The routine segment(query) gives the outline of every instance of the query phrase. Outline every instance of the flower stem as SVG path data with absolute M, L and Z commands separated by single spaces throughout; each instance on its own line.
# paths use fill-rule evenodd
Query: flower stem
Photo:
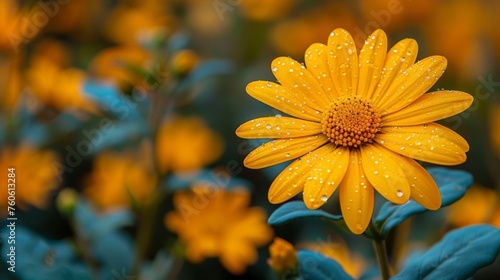
M 382 279 L 387 280 L 388 280 L 390 276 L 390 272 L 388 259 L 387 252 L 385 244 L 385 241 L 381 236 L 373 221 L 369 224 L 369 228 L 373 235 L 373 239 L 372 239 L 377 257 L 378 262 L 380 270 L 382 275 Z

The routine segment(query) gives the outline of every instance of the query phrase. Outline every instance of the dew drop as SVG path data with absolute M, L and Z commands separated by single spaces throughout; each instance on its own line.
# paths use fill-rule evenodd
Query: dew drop
M 378 175 L 379 173 L 378 169 L 377 171 L 376 169 L 374 172 L 375 175 Z
M 268 81 L 266 85 L 269 87 L 271 87 L 273 85 L 269 82 Z M 273 70 L 274 72 L 274 69 Z
M 279 69 L 277 67 L 273 67 L 272 70 L 274 72 L 275 72 Z
M 266 129 L 270 130 L 271 129 L 271 125 L 269 123 L 267 126 L 266 124 Z
M 403 145 L 400 149 L 400 150 L 404 150 L 405 148 Z
M 402 197 L 403 196 L 403 192 L 401 190 L 397 190 L 396 194 L 398 198 L 399 197 Z
M 276 114 L 275 117 L 277 118 L 281 118 L 283 116 L 280 114 Z
M 322 201 L 325 202 L 329 199 L 328 198 L 326 195 L 323 195 L 321 198 Z
M 285 157 L 286 155 L 286 157 L 290 157 L 290 153 L 286 153 Z

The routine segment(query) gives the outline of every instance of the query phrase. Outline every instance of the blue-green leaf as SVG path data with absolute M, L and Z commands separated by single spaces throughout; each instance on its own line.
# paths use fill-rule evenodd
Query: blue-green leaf
M 271 225 L 281 225 L 296 219 L 308 217 L 318 217 L 334 221 L 338 221 L 343 219 L 341 215 L 333 215 L 321 210 L 312 210 L 307 208 L 305 204 L 301 201 L 293 201 L 285 204 L 276 209 L 268 219 L 268 223 Z
M 214 170 L 207 169 L 197 170 L 199 171 L 172 174 L 166 178 L 165 183 L 167 191 L 174 192 L 179 190 L 188 189 L 195 183 L 205 183 L 215 188 L 219 188 L 228 190 L 237 189 L 243 187 L 250 190 L 252 189 L 252 184 L 248 181 L 237 177 L 233 177 L 229 175 L 225 172 L 221 172 Z
M 500 251 L 500 229 L 486 225 L 476 225 L 452 231 L 445 236 L 443 240 L 436 244 L 429 250 L 423 254 L 410 260 L 399 274 L 392 279 L 466 279 L 474 274 L 479 269 L 493 262 Z
M 335 260 L 326 257 L 318 253 L 304 250 L 300 250 L 298 253 L 299 272 L 301 279 L 308 280 L 326 280 L 330 279 L 341 280 L 348 280 L 352 279 Z
M 433 177 L 440 190 L 442 201 L 442 207 L 448 206 L 462 197 L 473 183 L 473 178 L 471 174 L 464 171 L 444 168 L 432 168 L 428 170 L 429 174 Z M 428 210 L 419 204 L 412 200 L 402 205 L 399 205 L 388 202 L 383 205 L 378 214 L 375 220 L 380 226 L 381 235 L 386 236 L 390 230 L 414 215 L 426 212 Z

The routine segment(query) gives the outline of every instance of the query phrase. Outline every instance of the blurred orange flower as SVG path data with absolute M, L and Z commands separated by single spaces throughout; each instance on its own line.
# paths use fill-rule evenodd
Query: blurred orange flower
M 128 152 L 122 153 L 108 151 L 100 154 L 95 159 L 92 172 L 85 183 L 85 188 L 84 193 L 99 209 L 105 210 L 117 207 L 131 207 L 135 205 L 143 205 L 150 199 L 157 182 L 157 178 L 153 170 L 150 160 L 144 157 L 144 153 L 140 155 Z
M 484 15 L 486 13 L 482 5 L 479 1 L 470 1 L 452 0 L 450 1 L 435 1 L 437 5 L 436 10 L 437 15 L 424 22 L 423 29 L 426 36 L 430 52 L 442 54 L 448 58 L 450 63 L 449 68 L 453 71 L 458 74 L 461 79 L 474 79 L 480 74 L 484 72 L 489 59 L 484 48 L 485 28 L 485 23 L 486 19 Z M 460 42 L 458 48 L 456 44 L 450 42 Z
M 265 0 L 242 0 L 241 3 L 241 11 L 244 17 L 252 20 L 261 21 L 265 21 L 274 20 L 287 15 L 297 2 L 294 0 L 275 0 L 271 1 Z
M 210 129 L 203 120 L 197 117 L 171 117 L 160 127 L 157 137 L 157 153 L 156 155 L 159 168 L 161 172 L 165 173 L 169 171 L 179 172 L 196 170 L 204 166 L 213 162 L 221 156 L 224 148 L 222 137 L 218 134 Z
M 106 49 L 100 52 L 93 60 L 90 68 L 92 73 L 101 78 L 108 79 L 116 83 L 120 89 L 125 90 L 131 87 L 143 84 L 145 79 L 141 73 L 146 67 L 149 60 L 149 55 L 146 51 L 139 47 L 127 46 L 119 46 Z
M 136 46 L 145 41 L 148 42 L 152 38 L 159 36 L 165 37 L 173 32 L 174 26 L 174 18 L 167 13 L 168 4 L 164 2 L 162 6 L 158 1 L 135 1 L 133 5 L 125 4 L 120 4 L 110 14 L 106 28 L 107 35 L 116 43 L 129 46 Z
M 448 216 L 448 220 L 454 227 L 462 227 L 475 224 L 484 223 L 491 224 L 500 228 L 500 196 L 496 191 L 477 185 L 473 185 L 467 192 L 464 197 L 455 203 L 448 207 L 447 212 Z
M 27 146 L 20 146 L 15 148 L 5 147 L 0 153 L 0 169 L 2 174 L 1 178 L 7 178 L 7 168 L 15 168 L 15 191 L 16 205 L 22 209 L 26 209 L 30 206 L 41 208 L 47 207 L 49 195 L 52 191 L 58 187 L 58 175 L 52 167 L 54 162 L 58 161 L 58 157 L 56 153 L 45 150 L 37 150 Z M 7 197 L 8 195 L 7 190 L 0 192 L 0 208 L 7 209 L 8 203 Z M 6 211 L 0 211 L 2 216 L 6 214 Z
M 189 74 L 197 65 L 199 61 L 198 55 L 192 50 L 187 49 L 181 50 L 173 54 L 170 60 L 170 67 L 173 73 L 182 76 Z
M 29 11 L 25 9 L 21 6 L 20 1 L 14 0 L 2 0 L 0 3 L 0 52 L 5 52 L 7 53 L 12 52 L 17 53 L 22 46 L 30 40 L 34 38 L 39 32 L 41 27 L 34 25 L 34 23 L 30 21 L 31 17 L 30 17 L 36 9 Z
M 196 263 L 202 262 L 205 258 L 218 257 L 226 269 L 234 274 L 242 274 L 248 266 L 256 262 L 258 257 L 256 247 L 264 245 L 270 241 L 273 235 L 272 229 L 267 225 L 265 212 L 260 207 L 249 207 L 250 201 L 250 194 L 244 191 L 235 190 L 231 192 L 216 188 L 202 188 L 198 187 L 188 191 L 176 192 L 173 199 L 175 211 L 167 213 L 165 217 L 165 224 L 168 229 L 178 234 L 181 243 L 186 246 L 186 258 L 190 261 Z
M 343 27 L 349 31 L 356 25 L 356 21 L 353 15 L 352 9 L 346 3 L 330 2 L 329 3 L 306 11 L 293 18 L 282 21 L 272 28 L 270 35 L 270 39 L 275 48 L 281 53 L 294 56 L 301 56 L 310 45 L 316 42 L 323 41 L 325 34 L 329 34 L 332 26 L 336 26 Z

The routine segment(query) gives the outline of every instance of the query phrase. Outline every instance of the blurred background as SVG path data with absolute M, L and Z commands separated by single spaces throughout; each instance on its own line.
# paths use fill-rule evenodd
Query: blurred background
M 460 133 L 470 144 L 467 163 L 454 167 L 473 173 L 475 185 L 460 202 L 451 207 L 416 217 L 395 230 L 388 243 L 393 266 L 398 269 L 411 254 L 417 254 L 438 240 L 450 229 L 477 223 L 500 225 L 500 36 L 498 32 L 500 1 L 422 0 L 359 0 L 355 1 L 255 0 L 1 0 L 0 5 L 0 173 L 3 186 L 9 168 L 16 168 L 16 273 L 8 272 L 8 231 L 2 231 L 2 258 L 0 275 L 2 279 L 276 279 L 277 263 L 270 260 L 269 247 L 275 237 L 281 237 L 297 248 L 311 248 L 337 260 L 355 278 L 377 272 L 369 239 L 351 236 L 318 220 L 306 220 L 277 228 L 268 227 L 265 222 L 276 206 L 267 201 L 267 189 L 285 165 L 259 170 L 247 170 L 242 163 L 245 156 L 262 142 L 238 139 L 233 132 L 239 125 L 252 118 L 275 115 L 279 112 L 251 98 L 245 91 L 245 85 L 254 80 L 275 80 L 270 70 L 270 61 L 279 56 L 289 56 L 302 62 L 305 50 L 312 43 L 326 43 L 328 35 L 333 29 L 340 27 L 350 31 L 359 49 L 369 34 L 379 28 L 387 32 L 390 46 L 405 38 L 415 38 L 419 44 L 419 59 L 432 55 L 442 55 L 448 59 L 448 69 L 432 90 L 443 88 L 468 92 L 476 99 L 468 111 L 440 122 Z M 8 193 L 1 191 L 0 201 L 3 224 L 7 224 Z M 483 279 L 500 272 L 494 265 L 477 272 L 477 279 Z M 335 198 L 323 208 L 333 213 L 341 213 Z

